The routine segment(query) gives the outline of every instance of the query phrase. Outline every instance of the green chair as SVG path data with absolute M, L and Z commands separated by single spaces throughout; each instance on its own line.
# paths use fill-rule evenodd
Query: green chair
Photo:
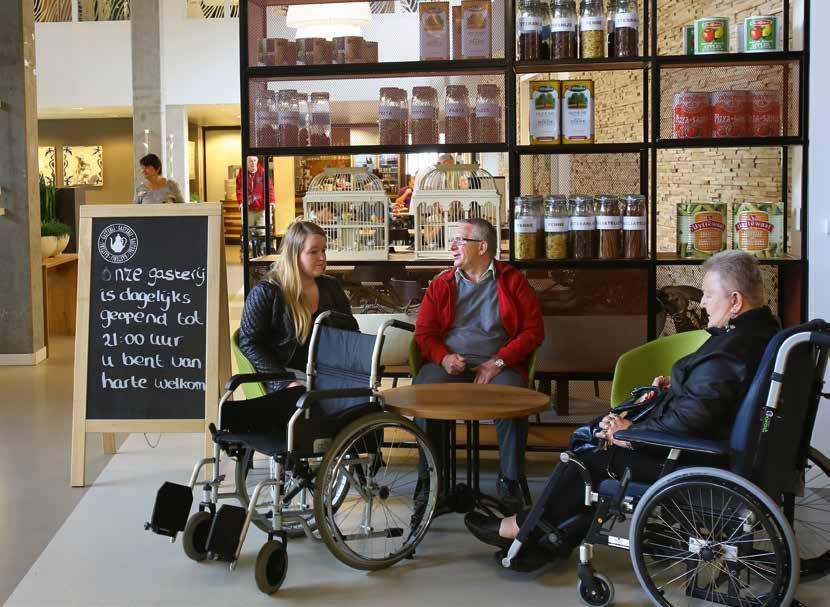
M 232 348 L 235 359 L 237 363 L 238 373 L 242 374 L 257 373 L 254 367 L 241 351 L 239 347 L 239 330 L 237 329 L 232 336 Z M 262 383 L 254 382 L 247 382 L 240 385 L 246 399 L 252 399 L 263 396 L 267 393 L 265 387 Z
M 615 407 L 630 397 L 630 392 L 637 387 L 651 384 L 656 376 L 670 376 L 671 368 L 675 362 L 697 350 L 709 337 L 709 333 L 704 330 L 696 330 L 663 337 L 635 348 L 621 355 L 616 363 L 611 391 L 611 408 Z

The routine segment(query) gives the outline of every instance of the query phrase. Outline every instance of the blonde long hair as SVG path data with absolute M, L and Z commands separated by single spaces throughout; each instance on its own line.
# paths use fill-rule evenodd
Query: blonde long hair
M 288 308 L 294 324 L 296 337 L 299 343 L 305 342 L 311 330 L 312 309 L 302 297 L 302 274 L 299 264 L 299 256 L 303 249 L 307 237 L 313 235 L 326 236 L 325 232 L 316 223 L 300 220 L 296 220 L 287 227 L 279 250 L 280 259 L 268 273 L 265 278 L 280 287 L 283 293 L 285 303 Z

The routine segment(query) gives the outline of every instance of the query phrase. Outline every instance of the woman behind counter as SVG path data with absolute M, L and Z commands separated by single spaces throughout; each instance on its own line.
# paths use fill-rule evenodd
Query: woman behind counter
M 351 321 L 333 322 L 342 329 L 358 330 L 357 321 L 352 317 L 349 300 L 336 279 L 325 275 L 326 263 L 326 234 L 318 225 L 305 221 L 295 221 L 286 230 L 280 250 L 280 259 L 262 282 L 256 285 L 247 296 L 240 325 L 239 338 L 240 349 L 257 370 L 262 373 L 305 370 L 308 356 L 308 340 L 315 319 L 321 312 L 329 310 L 348 315 Z M 269 392 L 302 385 L 299 381 L 267 382 Z
M 137 189 L 134 200 L 134 204 L 185 203 L 177 182 L 164 178 L 161 174 L 162 170 L 160 158 L 154 154 L 148 154 L 140 159 L 141 170 L 145 180 Z

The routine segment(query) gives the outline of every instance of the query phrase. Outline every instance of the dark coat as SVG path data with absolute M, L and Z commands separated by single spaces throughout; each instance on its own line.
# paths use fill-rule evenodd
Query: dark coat
M 284 371 L 290 366 L 304 371 L 308 352 L 308 343 L 302 344 L 297 341 L 293 320 L 285 303 L 283 293 L 279 286 L 269 281 L 262 281 L 251 290 L 246 299 L 240 324 L 239 339 L 240 350 L 257 370 L 264 373 Z M 319 307 L 312 320 L 322 311 L 331 310 L 351 316 L 351 307 L 347 297 L 337 280 L 327 275 L 316 278 L 320 296 Z M 286 386 L 288 382 L 267 382 L 268 391 L 276 391 Z M 351 323 L 332 323 L 341 328 L 353 330 L 359 329 L 353 317 Z
M 779 323 L 767 306 L 749 311 L 734 319 L 727 329 L 708 329 L 711 336 L 696 352 L 679 360 L 671 369 L 671 386 L 667 392 L 654 398 L 661 399 L 646 420 L 637 423 L 635 428 L 708 439 L 728 439 L 739 407 L 751 384 L 769 341 L 780 329 Z

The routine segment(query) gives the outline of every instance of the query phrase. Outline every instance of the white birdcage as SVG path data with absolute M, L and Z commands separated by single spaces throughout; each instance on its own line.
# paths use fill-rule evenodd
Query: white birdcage
M 327 255 L 329 259 L 349 260 L 388 259 L 388 197 L 380 180 L 365 168 L 327 168 L 312 179 L 303 202 L 305 219 L 316 223 L 325 231 L 327 238 Z
M 411 211 L 415 218 L 415 253 L 417 258 L 451 258 L 450 243 L 461 221 L 471 218 L 482 218 L 491 223 L 500 237 L 500 206 L 501 198 L 492 175 L 477 164 L 463 165 L 438 165 L 423 178 L 413 195 Z

